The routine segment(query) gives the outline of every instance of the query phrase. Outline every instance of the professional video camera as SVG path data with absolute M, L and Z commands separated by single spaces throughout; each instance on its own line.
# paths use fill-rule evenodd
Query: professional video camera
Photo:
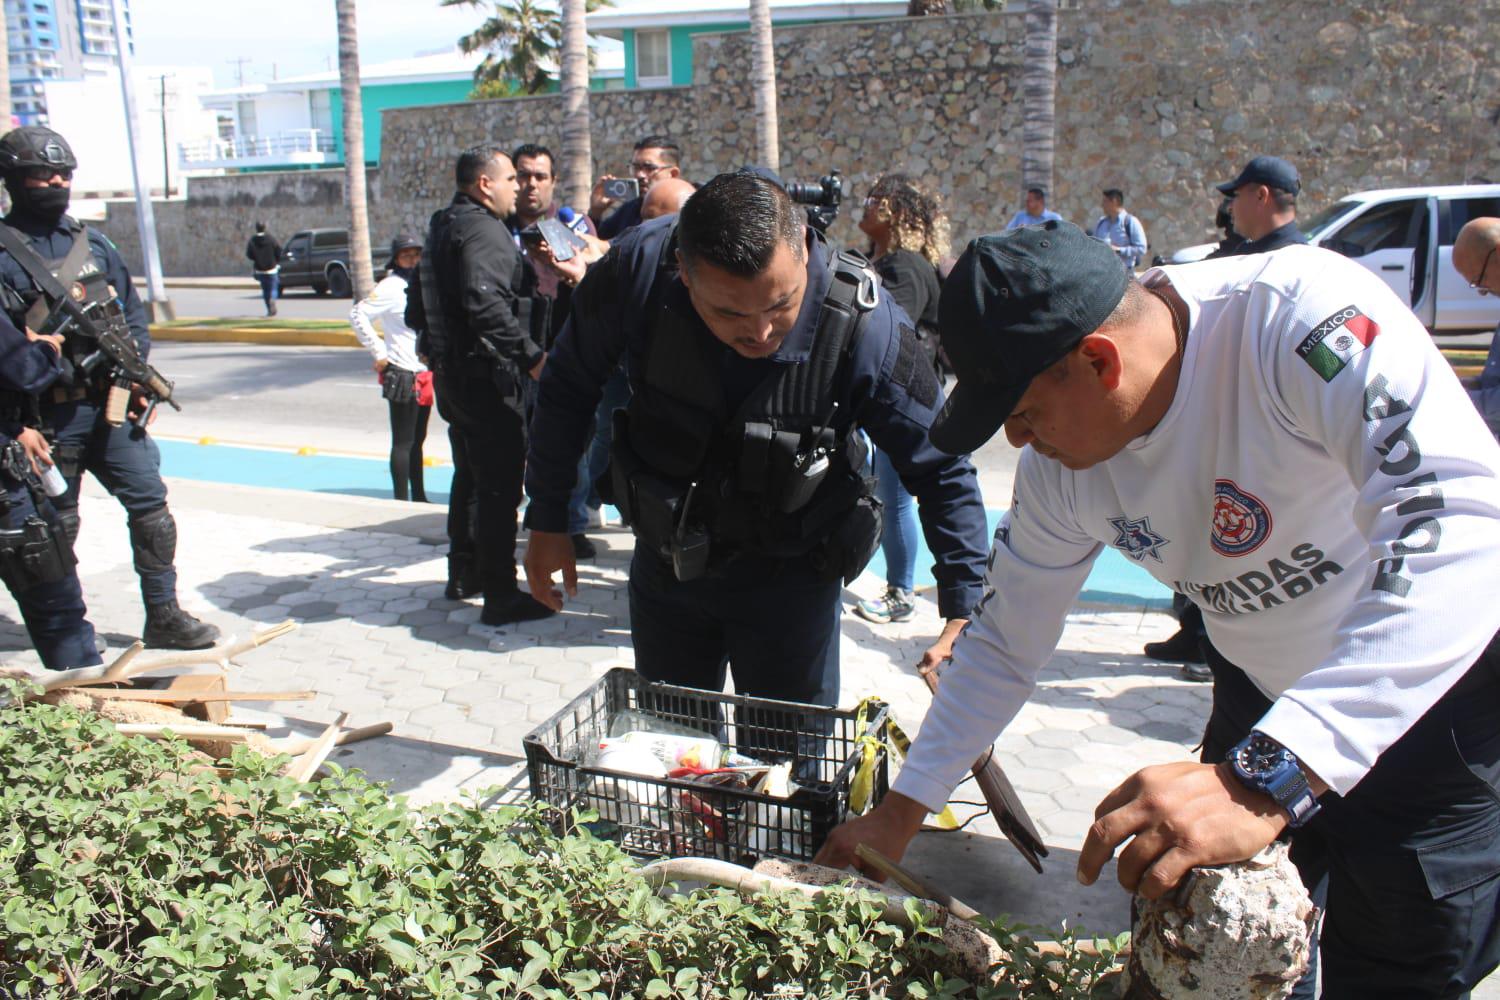
M 787 182 L 785 187 L 792 200 L 805 206 L 809 224 L 822 233 L 836 220 L 842 199 L 842 183 L 839 169 L 831 169 L 828 174 L 812 182 Z

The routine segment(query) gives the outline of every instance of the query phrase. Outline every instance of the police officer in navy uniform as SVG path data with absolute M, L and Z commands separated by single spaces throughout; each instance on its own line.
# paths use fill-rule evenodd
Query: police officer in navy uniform
M 918 498 L 928 542 L 937 559 L 938 605 L 948 625 L 927 659 L 943 657 L 981 594 L 988 534 L 976 474 L 968 459 L 941 454 L 928 442 L 928 427 L 942 406 L 942 392 L 905 315 L 885 296 L 863 258 L 837 251 L 807 225 L 783 188 L 765 171 L 719 175 L 694 194 L 677 216 L 664 216 L 626 232 L 580 282 L 570 315 L 542 375 L 527 464 L 528 582 L 537 598 L 559 609 L 564 596 L 551 586 L 559 569 L 568 594 L 576 593 L 576 568 L 567 529 L 567 501 L 603 385 L 623 358 L 634 394 L 627 408 L 617 411 L 610 470 L 599 484 L 637 534 L 628 590 L 636 669 L 650 680 L 720 690 L 729 664 L 738 693 L 821 705 L 838 702 L 840 595 L 879 546 L 880 520 L 863 432 L 891 457 L 906 487 Z
M 35 396 L 48 388 L 61 375 L 61 338 L 22 333 L 0 313 L 0 576 L 19 606 L 23 621 L 44 666 L 56 670 L 101 663 L 93 626 L 88 621 L 70 544 L 64 537 L 58 517 L 40 487 L 39 475 L 51 464 L 49 445 L 34 425 Z
M 175 568 L 176 524 L 166 502 L 167 489 L 161 478 L 159 451 L 135 413 L 118 427 L 105 420 L 104 403 L 109 386 L 107 379 L 88 379 L 65 362 L 63 376 L 41 395 L 40 415 L 69 488 L 54 504 L 70 543 L 78 531 L 78 498 L 82 471 L 89 470 L 126 509 L 134 561 L 147 614 L 141 639 L 152 648 L 199 649 L 213 645 L 219 629 L 190 615 L 178 606 Z M 145 312 L 120 254 L 105 236 L 66 215 L 76 159 L 64 137 L 43 126 L 25 126 L 0 138 L 0 170 L 14 207 L 4 219 L 5 239 L 34 252 L 30 257 L 0 243 L 0 294 L 13 323 L 23 324 L 28 312 L 44 317 L 52 308 L 31 270 L 43 266 L 69 288 L 102 272 L 120 302 L 142 358 L 150 348 Z

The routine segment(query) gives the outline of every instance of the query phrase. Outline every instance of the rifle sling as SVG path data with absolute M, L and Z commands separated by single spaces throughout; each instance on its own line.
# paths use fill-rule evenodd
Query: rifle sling
M 0 244 L 22 267 L 41 291 L 45 299 L 50 299 L 54 306 L 49 310 L 40 299 L 28 311 L 25 322 L 33 329 L 45 329 L 45 322 L 58 307 L 70 300 L 67 286 L 74 282 L 89 254 L 88 242 L 85 233 L 77 234 L 59 272 L 65 279 L 53 273 L 45 260 L 31 247 L 22 234 L 9 225 L 0 223 Z M 44 307 L 38 314 L 37 305 Z

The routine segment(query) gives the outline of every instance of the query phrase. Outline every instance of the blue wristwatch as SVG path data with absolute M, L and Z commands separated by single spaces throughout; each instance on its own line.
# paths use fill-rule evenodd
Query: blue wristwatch
M 1227 759 L 1237 777 L 1248 787 L 1269 796 L 1288 813 L 1291 828 L 1301 827 L 1319 811 L 1320 806 L 1295 755 L 1274 739 L 1258 731 L 1254 731 L 1231 750 Z

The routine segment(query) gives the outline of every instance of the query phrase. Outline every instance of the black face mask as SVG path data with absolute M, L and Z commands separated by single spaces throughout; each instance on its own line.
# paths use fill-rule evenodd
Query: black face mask
M 404 267 L 393 265 L 389 268 L 389 273 L 400 277 L 410 283 L 415 276 L 418 269 L 416 266 L 408 267 Z
M 7 184 L 16 214 L 50 224 L 56 224 L 66 212 L 70 202 L 71 192 L 70 188 L 53 186 L 33 187 Z

